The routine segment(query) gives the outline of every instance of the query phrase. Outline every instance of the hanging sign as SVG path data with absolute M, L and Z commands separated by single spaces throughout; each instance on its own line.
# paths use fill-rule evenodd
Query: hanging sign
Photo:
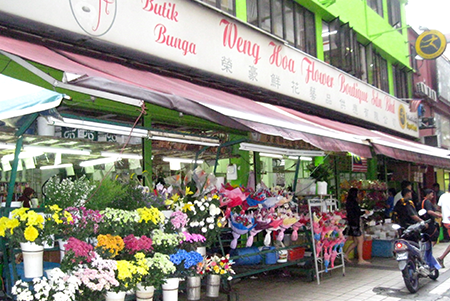
M 446 48 L 447 41 L 444 35 L 440 32 L 436 30 L 429 30 L 422 33 L 417 39 L 415 44 L 415 48 L 418 55 L 425 59 L 432 60 L 430 59 L 435 59 L 441 56 L 444 52 Z

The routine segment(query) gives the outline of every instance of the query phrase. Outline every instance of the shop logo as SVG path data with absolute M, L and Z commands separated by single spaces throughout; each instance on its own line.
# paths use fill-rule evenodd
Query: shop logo
M 400 103 L 398 113 L 399 121 L 401 128 L 404 129 L 406 125 L 407 119 L 406 111 L 404 106 L 401 104 Z
M 69 0 L 73 16 L 78 24 L 88 35 L 95 36 L 99 36 L 103 35 L 109 31 L 113 24 L 117 13 L 117 7 L 116 0 Z
M 429 30 L 422 33 L 417 39 L 415 45 L 416 51 L 418 55 L 425 59 L 435 59 L 442 55 L 446 48 L 447 44 L 446 38 L 441 32 L 434 30 Z

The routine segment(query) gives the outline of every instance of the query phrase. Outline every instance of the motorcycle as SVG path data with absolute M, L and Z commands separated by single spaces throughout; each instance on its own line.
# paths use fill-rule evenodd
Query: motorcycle
M 441 267 L 432 254 L 432 243 L 428 234 L 421 232 L 431 220 L 429 220 L 411 225 L 404 230 L 400 238 L 395 240 L 394 245 L 394 252 L 407 289 L 412 293 L 416 293 L 419 288 L 419 278 L 429 278 L 435 281 L 439 276 L 439 270 Z M 425 214 L 426 210 L 422 209 L 418 212 L 421 216 Z M 397 230 L 402 228 L 394 223 L 393 228 Z M 413 239 L 415 237 L 419 237 L 418 242 Z

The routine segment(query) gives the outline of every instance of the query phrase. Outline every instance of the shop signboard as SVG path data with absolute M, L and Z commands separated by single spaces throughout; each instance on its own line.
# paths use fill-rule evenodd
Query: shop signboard
M 18 26 L 27 29 L 25 20 L 32 20 L 46 25 L 38 27 L 48 35 L 57 32 L 61 35 L 64 31 L 54 29 L 62 29 L 89 43 L 103 43 L 107 45 L 116 45 L 189 68 L 194 68 L 257 87 L 267 89 L 282 95 L 328 109 L 414 137 L 418 137 L 417 117 L 417 113 L 410 112 L 408 104 L 338 69 L 287 45 L 282 41 L 230 16 L 210 9 L 194 1 L 178 0 L 165 1 L 161 0 L 129 0 L 125 1 L 105 0 L 69 0 L 51 1 L 5 0 L 0 8 L 0 18 L 7 17 Z

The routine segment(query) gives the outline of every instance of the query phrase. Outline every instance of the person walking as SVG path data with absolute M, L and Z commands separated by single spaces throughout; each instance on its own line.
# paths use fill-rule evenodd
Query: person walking
M 438 205 L 441 209 L 442 219 L 442 224 L 443 226 L 447 231 L 450 236 L 450 184 L 447 191 L 448 192 L 446 192 L 440 196 L 439 200 Z M 447 255 L 450 251 L 450 244 L 449 244 L 443 254 L 437 258 L 436 259 L 441 266 L 444 267 L 444 260 Z
M 436 244 L 440 233 L 440 229 L 439 225 L 435 222 L 435 218 L 441 218 L 441 214 L 435 210 L 432 202 L 434 197 L 434 191 L 430 189 L 424 189 L 424 198 L 421 204 L 420 209 L 424 209 L 428 212 L 421 218 L 424 220 L 431 220 L 427 228 L 423 231 L 430 236 L 430 240 L 432 241 L 433 246 Z
M 360 219 L 363 214 L 369 214 L 369 210 L 361 210 L 359 203 L 358 192 L 358 188 L 350 188 L 346 201 L 347 221 L 348 222 L 346 235 L 351 237 L 352 242 L 345 252 L 344 257 L 347 262 L 351 262 L 348 256 L 351 251 L 357 246 L 358 260 L 358 264 L 369 264 L 371 263 L 363 259 L 363 249 L 364 237 L 361 228 L 360 223 L 361 223 Z

